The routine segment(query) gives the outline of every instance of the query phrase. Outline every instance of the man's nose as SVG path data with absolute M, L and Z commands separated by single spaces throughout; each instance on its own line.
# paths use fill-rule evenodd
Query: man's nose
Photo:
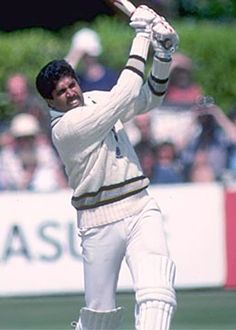
M 74 95 L 74 91 L 70 89 L 68 89 L 66 93 L 67 97 L 73 97 Z

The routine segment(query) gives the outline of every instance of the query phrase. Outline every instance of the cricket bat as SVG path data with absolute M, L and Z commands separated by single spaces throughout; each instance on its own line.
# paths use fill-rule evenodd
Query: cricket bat
M 119 9 L 126 15 L 130 17 L 134 12 L 136 8 L 134 4 L 128 0 L 109 0 L 109 2 Z
M 109 0 L 109 4 L 110 3 L 119 9 L 126 15 L 130 17 L 134 12 L 136 8 L 136 7 L 131 1 L 127 0 Z M 172 43 L 170 39 L 167 37 L 162 43 L 165 48 L 168 49 L 172 47 Z

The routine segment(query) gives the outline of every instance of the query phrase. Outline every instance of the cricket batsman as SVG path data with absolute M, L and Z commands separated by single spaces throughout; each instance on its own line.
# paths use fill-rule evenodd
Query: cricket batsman
M 122 329 L 122 320 L 123 308 L 116 305 L 116 293 L 121 263 L 125 259 L 131 274 L 135 293 L 135 330 L 168 330 L 176 307 L 176 298 L 174 286 L 175 264 L 170 258 L 164 232 L 162 215 L 156 201 L 148 192 L 149 180 L 144 176 L 138 159 L 123 127 L 123 123 L 138 115 L 160 105 L 166 92 L 172 56 L 178 43 L 178 37 L 175 31 L 165 19 L 146 6 L 142 5 L 135 10 L 130 19 L 130 25 L 135 31 L 126 65 L 122 71 L 116 85 L 109 91 L 95 91 L 82 93 L 75 71 L 64 59 L 52 60 L 41 69 L 36 78 L 36 88 L 49 107 L 51 119 L 52 140 L 64 164 L 70 186 L 73 191 L 71 202 L 77 212 L 78 231 L 81 238 L 84 270 L 85 307 L 81 309 L 75 326 L 76 330 L 108 330 Z M 152 67 L 144 82 L 145 66 L 151 44 L 154 51 Z

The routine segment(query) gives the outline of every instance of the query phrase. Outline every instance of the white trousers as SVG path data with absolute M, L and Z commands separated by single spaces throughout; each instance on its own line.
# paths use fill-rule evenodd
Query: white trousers
M 141 213 L 110 224 L 89 229 L 80 230 L 84 267 L 85 298 L 87 308 L 101 311 L 110 310 L 116 308 L 116 297 L 115 297 L 117 286 L 119 273 L 122 261 L 125 258 L 133 280 L 133 286 L 135 291 L 141 286 L 154 287 L 158 275 L 155 263 L 155 256 L 168 256 L 168 252 L 164 230 L 162 216 L 154 199 L 151 198 Z

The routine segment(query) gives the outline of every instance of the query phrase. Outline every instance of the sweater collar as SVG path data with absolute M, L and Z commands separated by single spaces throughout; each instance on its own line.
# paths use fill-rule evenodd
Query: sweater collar
M 50 108 L 49 111 L 51 119 L 51 121 L 52 121 L 58 118 L 63 116 L 64 114 L 64 112 L 61 112 Z
M 51 120 L 51 127 L 53 127 L 60 119 L 64 114 L 64 112 L 61 112 L 50 108 L 49 111 L 50 116 Z

